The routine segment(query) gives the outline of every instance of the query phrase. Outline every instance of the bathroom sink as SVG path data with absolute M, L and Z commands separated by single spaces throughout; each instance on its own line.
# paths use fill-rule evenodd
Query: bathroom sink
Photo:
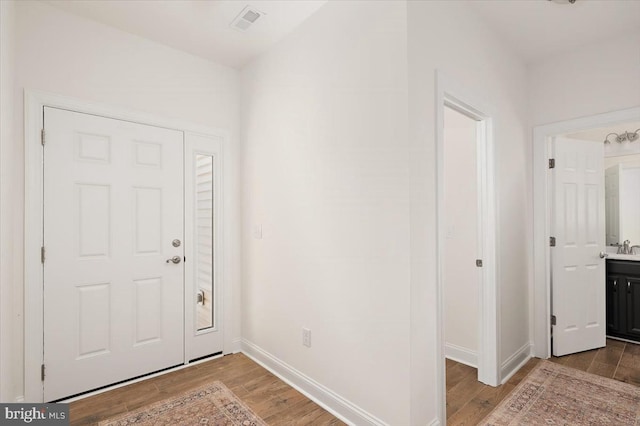
M 609 259 L 624 260 L 635 261 L 639 261 L 640 263 L 640 255 L 636 255 L 616 254 L 609 254 L 607 258 Z
M 606 249 L 606 253 L 608 254 L 607 258 L 610 259 L 623 260 L 636 261 L 640 261 L 640 254 L 618 254 L 617 251 L 617 247 L 607 246 Z

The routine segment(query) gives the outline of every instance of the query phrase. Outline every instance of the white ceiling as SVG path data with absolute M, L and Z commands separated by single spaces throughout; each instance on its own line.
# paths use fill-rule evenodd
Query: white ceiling
M 544 0 L 477 0 L 468 2 L 488 24 L 510 44 L 513 49 L 525 62 L 530 63 L 586 45 L 623 36 L 640 31 L 640 0 L 578 0 L 573 4 Z
M 42 0 L 67 11 L 226 65 L 239 68 L 290 32 L 321 7 L 328 0 L 129 0 L 125 1 L 107 0 Z M 466 3 L 501 36 L 524 61 L 528 63 L 584 45 L 640 31 L 640 0 L 579 0 L 574 4 L 559 4 L 554 0 L 471 0 Z M 247 32 L 239 32 L 228 25 L 248 4 L 265 13 Z M 362 7 L 366 7 L 367 2 L 376 0 L 361 1 Z
M 129 0 L 125 1 L 107 0 L 43 0 L 48 4 L 125 31 L 228 66 L 239 68 L 290 32 L 327 2 L 325 0 L 308 0 L 302 1 L 280 0 L 153 0 Z M 264 13 L 247 32 L 243 32 L 231 28 L 230 24 L 247 5 L 251 6 Z

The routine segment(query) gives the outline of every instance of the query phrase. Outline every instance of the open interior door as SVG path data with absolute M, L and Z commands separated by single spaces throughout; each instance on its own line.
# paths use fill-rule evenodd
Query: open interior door
M 604 151 L 603 143 L 556 137 L 553 142 L 553 157 L 555 161 L 552 180 L 552 207 L 551 234 L 555 239 L 555 247 L 551 247 L 551 307 L 554 316 L 552 354 L 558 356 L 604 347 L 606 342 L 605 261 L 604 256 L 605 238 Z

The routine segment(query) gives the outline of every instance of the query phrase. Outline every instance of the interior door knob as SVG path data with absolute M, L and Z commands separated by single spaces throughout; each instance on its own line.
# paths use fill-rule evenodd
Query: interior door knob
M 171 258 L 166 260 L 166 263 L 170 263 L 171 262 L 175 264 L 177 264 L 181 262 L 181 257 L 179 256 L 174 256 Z
M 600 252 L 599 255 L 600 258 L 604 258 L 608 257 L 608 254 L 605 252 Z

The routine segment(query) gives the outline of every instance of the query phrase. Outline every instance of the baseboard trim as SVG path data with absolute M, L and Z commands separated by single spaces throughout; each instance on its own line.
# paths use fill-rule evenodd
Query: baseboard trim
M 445 357 L 452 360 L 472 367 L 476 369 L 478 365 L 477 360 L 477 352 L 463 347 L 459 346 L 453 344 L 445 343 Z
M 239 338 L 234 338 L 231 343 L 231 349 L 230 353 L 238 353 L 242 351 L 242 338 L 237 337 Z
M 302 393 L 310 399 L 346 423 L 353 425 L 389 426 L 386 423 L 337 394 L 294 368 L 248 340 L 242 338 L 242 352 L 247 356 Z
M 441 424 L 440 420 L 437 417 L 428 424 L 428 426 L 440 426 Z
M 526 343 L 506 360 L 502 363 L 501 368 L 500 377 L 502 378 L 500 383 L 503 384 L 507 382 L 519 369 L 523 367 L 532 356 L 531 354 L 532 348 L 531 343 Z

